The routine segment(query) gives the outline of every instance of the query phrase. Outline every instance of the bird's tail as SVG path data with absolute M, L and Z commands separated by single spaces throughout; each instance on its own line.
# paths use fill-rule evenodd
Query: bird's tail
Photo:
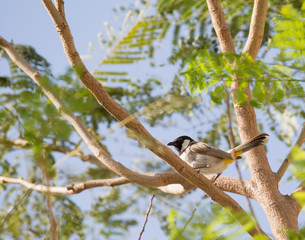
M 260 134 L 246 142 L 234 148 L 234 150 L 236 157 L 243 153 L 248 151 L 258 146 L 263 145 L 267 143 L 269 139 L 268 138 L 269 134 L 265 133 L 261 133 L 263 134 Z M 230 153 L 233 151 L 231 150 L 227 151 Z

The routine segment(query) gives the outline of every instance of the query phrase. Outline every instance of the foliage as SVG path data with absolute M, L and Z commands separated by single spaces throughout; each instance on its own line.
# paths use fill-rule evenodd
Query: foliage
M 305 5 L 304 1 L 300 9 L 294 8 L 293 5 L 287 5 L 281 8 L 281 14 L 275 22 L 275 29 L 276 33 L 273 38 L 271 46 L 279 49 L 280 51 L 276 59 L 288 65 L 292 69 L 297 70 L 298 74 L 301 74 L 301 77 L 304 77 L 305 61 L 304 62 L 305 52 L 305 45 L 304 41 L 305 37 L 305 33 L 304 31 L 305 25 L 304 21 L 305 15 Z
M 254 226 L 252 220 L 247 219 L 246 215 L 240 215 L 238 214 L 234 216 L 230 215 L 228 209 L 224 209 L 217 205 L 207 206 L 205 204 L 201 204 L 193 212 L 191 216 L 185 216 L 185 214 L 182 215 L 177 209 L 171 209 L 168 216 L 169 235 L 169 239 L 205 239 L 203 240 L 214 239 L 237 239 L 244 234 L 246 230 L 252 229 Z M 254 239 L 267 239 L 263 236 L 257 235 Z M 239 222 L 243 222 L 244 229 L 242 229 L 236 220 L 237 218 Z
M 131 205 L 135 204 L 135 200 L 131 200 L 128 202 L 126 198 L 122 202 L 122 197 L 119 189 L 111 189 L 108 195 L 98 198 L 96 204 L 92 208 L 90 215 L 94 217 L 95 221 L 96 222 L 101 224 L 100 230 L 100 234 L 104 236 L 108 239 L 117 236 L 123 236 L 126 231 L 129 227 L 137 224 L 136 220 L 131 218 L 127 219 L 122 219 L 121 214 L 126 212 Z
M 211 51 L 204 50 L 198 52 L 198 54 L 195 58 L 190 60 L 188 67 L 185 73 L 189 89 L 192 94 L 204 92 L 209 93 L 212 102 L 216 104 L 222 104 L 226 96 L 225 91 L 225 86 L 230 86 L 231 82 L 236 80 L 241 82 L 241 87 L 235 95 L 235 102 L 242 105 L 247 98 L 247 96 L 244 92 L 244 88 L 249 82 L 253 87 L 253 99 L 251 99 L 251 103 L 256 107 L 261 107 L 262 105 L 266 105 L 283 101 L 285 93 L 287 97 L 304 96 L 304 91 L 301 85 L 293 77 L 288 68 L 278 65 L 273 67 L 269 67 L 261 61 L 253 61 L 248 54 L 238 55 L 230 53 L 222 54 L 217 54 Z M 236 75 L 238 79 L 234 78 Z

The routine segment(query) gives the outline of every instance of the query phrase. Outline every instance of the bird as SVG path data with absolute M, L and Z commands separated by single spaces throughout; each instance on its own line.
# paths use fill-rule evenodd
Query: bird
M 234 160 L 233 155 L 233 151 L 235 154 L 235 159 L 239 159 L 241 154 L 246 152 L 258 146 L 263 145 L 267 143 L 269 134 L 263 133 L 252 138 L 248 141 L 228 151 L 224 151 L 215 147 L 211 146 L 206 143 L 202 142 L 197 142 L 188 136 L 181 136 L 177 138 L 173 141 L 168 143 L 167 146 L 174 146 L 178 152 L 180 158 L 203 175 L 210 174 L 217 174 L 213 181 L 213 184 L 221 174 Z

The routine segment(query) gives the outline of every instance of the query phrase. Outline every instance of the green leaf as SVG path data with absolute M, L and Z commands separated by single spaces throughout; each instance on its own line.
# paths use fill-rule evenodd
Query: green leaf
M 272 96 L 271 101 L 274 102 L 279 102 L 283 101 L 284 95 L 285 95 L 283 90 L 282 87 L 279 82 L 274 81 L 272 87 Z
M 222 85 L 215 87 L 215 90 L 210 92 L 211 99 L 215 104 L 219 104 L 219 105 L 223 103 L 223 102 L 226 97 L 226 93 L 225 89 L 223 85 Z
M 305 206 L 305 191 L 298 191 L 300 192 L 296 192 L 291 195 L 297 200 L 297 201 L 301 206 Z

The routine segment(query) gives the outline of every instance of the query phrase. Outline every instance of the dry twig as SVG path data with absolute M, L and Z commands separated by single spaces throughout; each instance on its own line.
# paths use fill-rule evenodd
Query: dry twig
M 144 234 L 146 223 L 147 225 L 148 217 L 149 215 L 152 207 L 152 203 L 155 196 L 155 193 L 153 193 L 152 198 L 151 196 L 149 207 L 147 211 L 145 219 L 141 232 L 140 232 L 138 240 L 140 240 L 142 236 L 143 232 Z

